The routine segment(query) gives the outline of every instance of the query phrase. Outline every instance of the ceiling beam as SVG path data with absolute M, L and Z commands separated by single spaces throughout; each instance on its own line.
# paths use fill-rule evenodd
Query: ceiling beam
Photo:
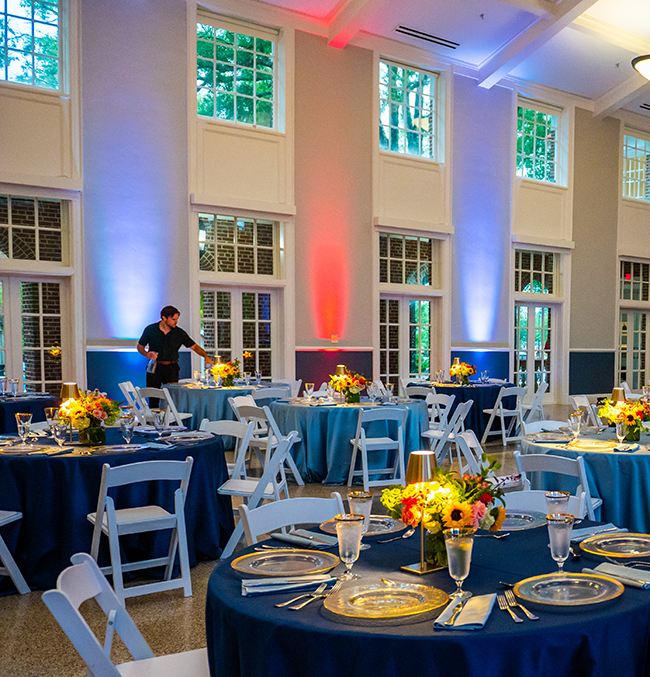
M 646 93 L 650 92 L 650 81 L 636 73 L 635 74 L 594 101 L 594 117 L 600 119 L 604 118 Z
M 581 15 L 571 24 L 571 28 L 578 31 L 613 45 L 627 50 L 634 54 L 645 54 L 650 53 L 650 41 L 637 34 L 628 32 L 606 23 L 587 15 Z
M 334 15 L 330 21 L 329 28 L 328 45 L 340 49 L 344 48 L 359 30 L 367 19 L 382 8 L 387 0 L 348 0 Z
M 492 57 L 479 71 L 479 85 L 484 88 L 489 89 L 521 63 L 597 2 L 597 0 L 563 0 L 554 14 L 548 14 L 538 19 L 527 29 L 521 33 Z

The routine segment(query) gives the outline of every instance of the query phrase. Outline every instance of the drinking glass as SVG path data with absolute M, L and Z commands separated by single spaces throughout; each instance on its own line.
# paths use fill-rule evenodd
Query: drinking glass
M 375 402 L 376 394 L 375 386 L 372 384 L 368 384 L 366 388 L 369 401 L 373 404 Z
M 200 382 L 201 378 L 201 371 L 199 370 L 194 370 L 193 373 L 193 378 L 196 383 Z
M 16 397 L 18 393 L 19 379 L 10 379 L 9 383 L 10 383 L 11 396 Z
M 32 413 L 16 413 L 15 416 L 16 418 L 18 435 L 20 436 L 22 445 L 25 445 L 27 437 L 30 433 L 32 418 Z
M 315 385 L 314 383 L 306 383 L 305 386 L 305 393 L 309 402 L 312 398 L 313 394 Z
M 348 492 L 347 496 L 350 513 L 362 515 L 364 519 L 362 531 L 362 536 L 367 532 L 369 524 L 372 507 L 373 495 L 371 492 L 358 491 Z M 362 542 L 359 549 L 364 550 L 368 549 L 372 546 Z
M 444 535 L 450 576 L 456 581 L 457 589 L 450 597 L 460 599 L 467 599 L 472 596 L 471 592 L 462 590 L 462 585 L 469 573 L 473 543 L 473 537 L 476 530 L 472 528 L 454 528 L 443 530 Z
M 132 438 L 134 433 L 135 420 L 135 416 L 130 415 L 120 417 L 120 425 L 121 433 L 127 445 L 130 444 Z
M 162 438 L 162 433 L 164 429 L 165 418 L 166 416 L 166 411 L 161 409 L 151 409 L 151 413 L 153 418 L 153 424 L 158 434 L 158 440 L 160 441 Z
M 0 378 L 0 395 L 4 396 L 7 392 L 7 378 L 3 376 L 1 377 Z
M 551 555 L 558 565 L 558 573 L 563 573 L 563 565 L 569 555 L 570 543 L 574 519 L 573 515 L 560 513 L 547 515 L 547 522 L 549 534 Z
M 47 421 L 50 433 L 54 434 L 53 433 L 53 429 L 55 424 L 59 417 L 59 408 L 55 407 L 49 407 L 44 409 L 45 416 Z
M 61 449 L 65 441 L 68 430 L 68 425 L 64 423 L 57 419 L 54 422 L 51 429 L 52 434 L 59 447 Z
M 576 441 L 579 435 L 582 423 L 582 412 L 575 412 L 570 415 L 568 422 L 573 436 L 573 441 Z
M 262 377 L 262 372 L 258 370 L 258 371 L 255 372 L 256 381 L 256 385 L 259 386 L 261 385 Z
M 133 409 L 133 407 L 129 405 L 122 405 L 119 407 L 120 411 L 120 416 L 122 417 L 135 415 Z
M 546 502 L 548 514 L 567 513 L 570 495 L 570 492 L 559 491 L 550 491 L 545 493 Z
M 250 385 L 250 381 L 251 373 L 249 372 L 244 372 L 243 375 L 245 383 L 246 386 Z
M 352 566 L 359 556 L 364 519 L 363 515 L 352 514 L 336 515 L 335 519 L 339 548 L 339 556 L 344 563 L 347 571 L 339 578 L 346 581 L 360 578 L 359 575 L 351 573 Z
M 327 393 L 329 402 L 333 402 L 334 400 L 335 389 L 332 385 L 328 383 L 326 386 Z
M 394 392 L 394 384 L 392 383 L 386 383 L 386 388 L 388 392 L 388 400 L 389 402 L 393 402 Z
M 618 446 L 622 445 L 626 434 L 625 425 L 623 422 L 616 422 L 615 425 L 616 435 L 618 442 Z

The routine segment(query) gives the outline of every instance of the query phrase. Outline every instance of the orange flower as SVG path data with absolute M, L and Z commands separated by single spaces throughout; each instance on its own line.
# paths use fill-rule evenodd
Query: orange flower
M 498 514 L 493 525 L 488 529 L 491 531 L 500 531 L 502 525 L 506 515 L 506 509 L 503 507 L 498 507 Z

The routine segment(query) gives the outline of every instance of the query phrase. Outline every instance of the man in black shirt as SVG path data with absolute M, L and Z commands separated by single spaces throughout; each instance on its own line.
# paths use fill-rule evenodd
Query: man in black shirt
M 184 330 L 177 326 L 180 311 L 172 306 L 165 306 L 161 311 L 161 321 L 147 326 L 138 342 L 137 347 L 138 352 L 147 358 L 156 360 L 155 372 L 146 374 L 146 386 L 160 388 L 163 383 L 176 383 L 179 379 L 179 350 L 181 346 L 188 347 L 206 360 L 206 366 L 212 367 L 213 362 L 204 349 L 194 342 Z

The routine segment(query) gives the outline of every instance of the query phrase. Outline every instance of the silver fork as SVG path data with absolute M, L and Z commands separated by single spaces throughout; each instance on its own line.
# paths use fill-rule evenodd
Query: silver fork
M 535 621 L 540 618 L 531 612 L 517 601 L 512 590 L 508 588 L 504 593 L 507 602 L 510 607 L 517 607 L 521 609 L 526 615 L 529 619 Z
M 650 569 L 650 562 L 646 561 L 631 561 L 627 562 L 618 560 L 614 558 L 609 557 L 605 557 L 606 560 L 611 563 L 630 568 Z
M 298 596 L 292 599 L 282 603 L 275 604 L 276 607 L 283 607 L 298 601 L 304 597 L 310 597 L 313 595 L 319 595 L 324 592 L 327 586 L 327 582 L 320 584 L 318 588 L 312 593 L 305 593 Z
M 379 543 L 388 543 L 396 540 L 410 538 L 416 530 L 412 527 L 407 530 L 407 531 L 400 535 L 387 539 L 376 541 Z
M 513 620 L 517 623 L 522 623 L 524 620 L 517 616 L 507 603 L 504 594 L 497 594 L 497 601 L 500 609 L 509 612 Z
M 312 601 L 319 598 L 325 598 L 338 591 L 343 585 L 343 581 L 338 580 L 335 584 L 329 591 L 318 594 L 313 594 L 306 600 L 297 605 L 289 607 L 290 610 L 299 610 L 303 608 Z

